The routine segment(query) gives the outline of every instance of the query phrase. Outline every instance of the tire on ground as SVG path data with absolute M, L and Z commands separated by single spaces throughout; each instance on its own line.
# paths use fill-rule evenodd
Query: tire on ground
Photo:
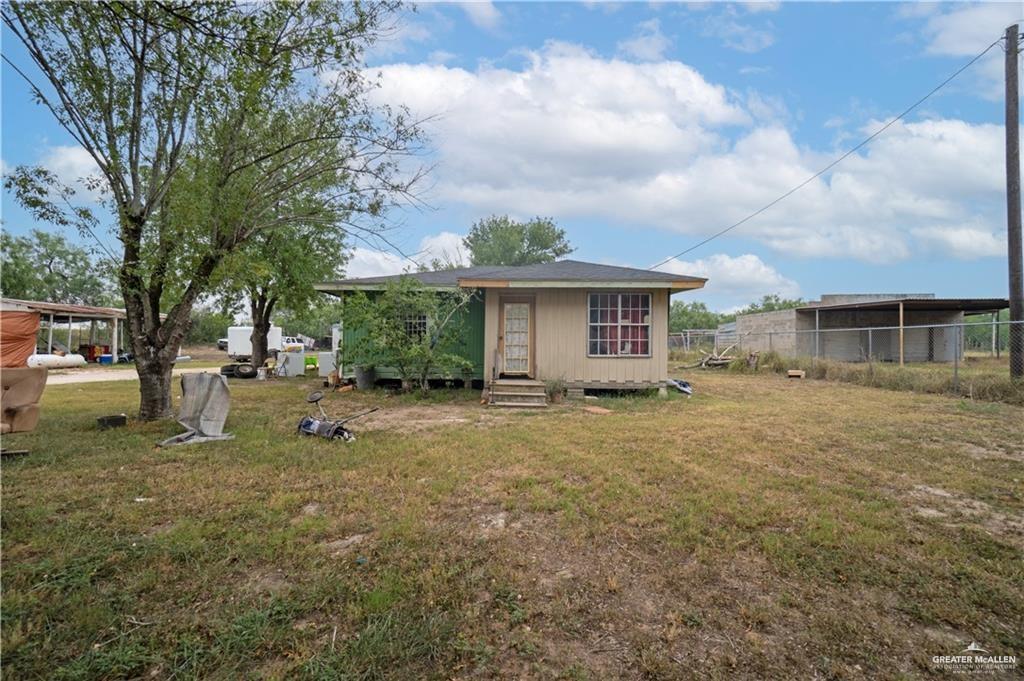
M 230 365 L 225 365 L 220 368 L 220 375 L 227 377 L 236 377 L 236 369 L 238 365 L 234 364 L 228 364 Z
M 257 370 L 252 364 L 244 363 L 235 365 L 235 377 L 242 379 L 249 379 L 257 377 Z

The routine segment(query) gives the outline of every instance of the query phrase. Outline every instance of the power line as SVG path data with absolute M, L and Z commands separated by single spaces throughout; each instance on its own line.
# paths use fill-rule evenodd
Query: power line
M 833 168 L 866 145 L 931 97 L 979 60 L 1004 39 L 1001 36 L 942 82 L 895 117 L 891 119 L 876 131 L 823 168 L 786 192 L 740 220 L 721 230 L 692 246 L 651 266 L 648 270 L 653 270 L 702 246 L 749 221 L 792 195 Z

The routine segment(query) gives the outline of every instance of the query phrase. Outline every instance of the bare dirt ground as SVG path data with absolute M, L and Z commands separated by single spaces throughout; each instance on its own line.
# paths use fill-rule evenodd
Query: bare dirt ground
M 202 345 L 198 345 L 182 347 L 180 353 L 191 357 L 193 361 L 214 362 L 228 363 L 230 361 L 226 352 L 218 349 L 215 344 L 206 344 Z
M 130 381 L 139 380 L 135 368 L 129 366 L 123 369 L 109 369 L 91 368 L 71 369 L 49 372 L 47 379 L 47 385 L 57 385 L 104 382 L 109 381 Z M 210 367 L 192 366 L 183 366 L 172 371 L 175 376 L 188 373 L 197 373 L 214 371 Z

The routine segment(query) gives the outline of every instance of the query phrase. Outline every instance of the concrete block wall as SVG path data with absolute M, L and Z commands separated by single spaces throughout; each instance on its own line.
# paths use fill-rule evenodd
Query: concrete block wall
M 797 327 L 797 311 L 792 309 L 738 316 L 736 322 L 736 334 L 740 338 L 739 345 L 746 352 L 773 350 L 785 354 L 796 354 L 797 335 L 792 333 Z M 773 332 L 770 338 L 768 332 Z
M 818 310 L 821 333 L 815 335 L 815 311 L 785 310 L 737 317 L 737 334 L 741 337 L 740 345 L 744 351 L 775 351 L 785 355 L 815 356 L 849 362 L 865 361 L 870 353 L 878 361 L 899 361 L 899 332 L 895 329 L 853 330 L 868 327 L 893 327 L 899 324 L 898 311 L 874 310 Z M 904 359 L 909 362 L 950 362 L 962 348 L 957 348 L 955 328 L 916 329 L 908 327 L 904 334 Z M 907 311 L 904 316 L 905 327 L 963 323 L 963 313 L 958 311 Z

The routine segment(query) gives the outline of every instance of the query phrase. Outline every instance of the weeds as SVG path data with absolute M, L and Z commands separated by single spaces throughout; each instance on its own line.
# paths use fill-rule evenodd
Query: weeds
M 853 363 L 803 357 L 791 358 L 772 351 L 760 353 L 757 370 L 783 373 L 793 369 L 804 370 L 808 378 L 845 382 L 868 387 L 923 393 L 954 395 L 971 399 L 1024 406 L 1024 381 L 1012 381 L 1009 376 L 987 371 L 972 371 L 969 362 L 959 370 L 961 374 L 958 381 L 954 378 L 952 366 L 948 364 L 900 366 L 888 363 L 871 362 Z M 726 368 L 733 373 L 751 373 L 746 360 L 737 359 Z

